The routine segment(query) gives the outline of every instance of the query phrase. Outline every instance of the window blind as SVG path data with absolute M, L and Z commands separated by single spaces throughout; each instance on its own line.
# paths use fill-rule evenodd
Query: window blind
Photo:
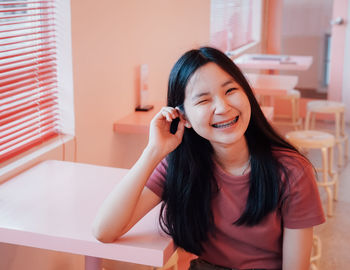
M 0 163 L 22 152 L 55 136 L 59 133 L 59 118 L 57 96 L 58 91 L 57 82 L 57 73 L 55 31 L 55 0 L 39 1 L 12 0 L 6 1 L 0 1 Z
M 231 51 L 247 44 L 253 41 L 252 33 L 253 25 L 252 26 L 254 8 L 258 6 L 255 0 L 211 0 L 210 36 L 211 44 L 224 51 Z

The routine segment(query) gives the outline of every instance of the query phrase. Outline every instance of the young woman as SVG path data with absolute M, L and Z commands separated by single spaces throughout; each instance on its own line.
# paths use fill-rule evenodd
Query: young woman
M 265 118 L 247 81 L 237 66 L 223 53 L 213 48 L 206 47 L 186 52 L 177 62 L 171 71 L 168 88 L 168 104 L 158 112 L 151 122 L 148 144 L 139 159 L 122 181 L 111 193 L 102 206 L 96 218 L 93 229 L 96 237 L 103 242 L 112 242 L 125 233 L 152 208 L 162 201 L 160 220 L 163 230 L 174 239 L 175 244 L 200 257 L 192 261 L 190 269 L 263 269 L 308 270 L 313 236 L 313 227 L 325 221 L 312 166 L 297 150 L 274 131 Z M 172 126 L 178 121 L 177 129 Z

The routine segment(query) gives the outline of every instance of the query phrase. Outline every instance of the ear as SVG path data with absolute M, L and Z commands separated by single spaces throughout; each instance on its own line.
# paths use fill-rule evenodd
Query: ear
M 179 105 L 181 106 L 177 106 L 176 108 L 179 112 L 180 113 L 182 118 L 183 118 L 185 122 L 184 126 L 187 128 L 191 128 L 192 126 L 188 120 L 187 120 L 184 110 L 183 105 Z

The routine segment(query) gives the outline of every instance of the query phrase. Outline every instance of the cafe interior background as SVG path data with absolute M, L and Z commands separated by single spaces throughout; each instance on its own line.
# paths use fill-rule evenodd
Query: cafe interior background
M 313 62 L 310 68 L 304 71 L 281 71 L 276 73 L 297 75 L 299 79 L 297 87 L 302 93 L 300 113 L 304 118 L 306 103 L 313 99 L 326 99 L 344 102 L 348 109 L 350 105 L 350 29 L 348 22 L 350 18 L 350 3 L 346 0 L 252 0 L 248 1 L 188 0 L 162 0 L 100 1 L 62 0 L 56 2 L 58 26 L 57 31 L 57 55 L 60 115 L 59 126 L 62 134 L 1 161 L 0 180 L 5 181 L 43 160 L 51 159 L 71 161 L 129 169 L 136 160 L 147 143 L 147 134 L 115 132 L 114 126 L 117 121 L 133 113 L 139 102 L 140 65 L 148 64 L 148 103 L 157 106 L 165 103 L 168 75 L 173 64 L 184 51 L 204 45 L 214 45 L 229 53 L 233 60 L 246 53 L 254 53 L 313 56 Z M 82 269 L 83 261 L 81 256 L 0 243 L 0 269 Z M 349 235 L 335 236 L 336 230 L 323 233 L 328 240 L 323 243 L 323 254 L 332 254 L 332 258 L 322 259 L 320 268 L 327 262 L 350 266 L 350 262 L 344 252 L 350 248 Z M 350 211 L 350 200 L 336 202 Z M 227 12 L 234 13 L 233 19 L 227 24 Z M 219 8 L 223 3 L 233 8 L 224 10 Z M 344 181 L 349 171 L 345 169 L 341 173 Z M 115 262 L 114 269 L 128 269 L 125 265 L 121 268 Z M 349 184 L 339 183 L 345 187 L 350 196 Z M 341 226 L 350 225 L 349 219 L 344 220 Z M 336 223 L 341 217 L 335 215 L 332 222 Z M 345 117 L 349 122 L 350 114 L 347 109 Z M 283 110 L 282 106 L 276 105 L 275 111 Z M 340 238 L 344 239 L 341 247 L 337 243 Z M 338 17 L 343 19 L 342 23 L 335 23 Z M 332 269 L 348 269 L 340 266 Z M 131 269 L 139 269 L 134 265 Z

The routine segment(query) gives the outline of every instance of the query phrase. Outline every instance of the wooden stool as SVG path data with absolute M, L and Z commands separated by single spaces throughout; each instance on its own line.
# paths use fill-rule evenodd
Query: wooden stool
M 310 270 L 318 270 L 319 261 L 321 257 L 321 253 L 322 249 L 321 245 L 321 241 L 319 237 L 315 235 L 313 235 L 313 243 L 311 256 L 310 261 Z
M 338 182 L 338 174 L 332 170 L 333 156 L 333 148 L 335 144 L 335 137 L 331 134 L 323 131 L 307 130 L 303 131 L 291 131 L 286 134 L 286 139 L 298 149 L 320 149 L 322 153 L 322 168 L 316 168 L 316 171 L 322 172 L 322 181 L 317 181 L 318 186 L 320 186 L 324 188 L 327 194 L 327 215 L 332 217 L 333 213 L 333 200 L 337 200 Z M 331 188 L 331 187 L 333 187 L 333 194 Z
M 275 114 L 274 117 L 274 123 L 284 125 L 288 125 L 293 126 L 295 130 L 299 130 L 302 126 L 302 119 L 300 118 L 299 111 L 300 95 L 301 97 L 300 91 L 299 91 L 295 89 L 289 89 L 286 94 L 282 95 L 275 96 L 261 95 L 258 96 L 259 103 L 265 106 L 267 103 L 265 99 L 269 97 L 271 105 L 272 107 L 275 103 L 275 101 L 279 99 L 288 100 L 291 102 L 291 115 L 287 114 Z M 281 121 L 276 119 L 277 118 L 286 119 L 289 121 Z
M 300 99 L 301 95 L 299 90 L 294 89 L 290 89 L 292 90 L 288 90 L 286 95 L 282 95 L 278 96 L 275 97 L 275 101 L 277 99 L 289 100 L 291 103 L 291 115 L 275 115 L 277 119 L 278 118 L 283 118 L 290 119 L 290 122 L 284 122 L 286 121 L 280 122 L 275 120 L 274 122 L 276 123 L 293 126 L 295 130 L 297 130 L 301 129 L 302 125 L 302 119 L 300 118 L 299 111 L 299 107 Z
M 345 143 L 345 148 L 344 150 L 345 158 L 348 159 L 348 136 L 345 132 L 345 122 L 344 118 L 345 106 L 343 103 L 333 101 L 323 100 L 319 100 L 313 101 L 308 102 L 307 107 L 307 112 L 305 122 L 305 128 L 307 131 L 310 127 L 310 120 L 311 122 L 311 129 L 315 129 L 315 121 L 316 113 L 329 114 L 335 114 L 335 129 L 334 133 L 336 142 L 338 149 L 338 165 L 339 167 L 343 166 L 343 154 L 342 143 Z

